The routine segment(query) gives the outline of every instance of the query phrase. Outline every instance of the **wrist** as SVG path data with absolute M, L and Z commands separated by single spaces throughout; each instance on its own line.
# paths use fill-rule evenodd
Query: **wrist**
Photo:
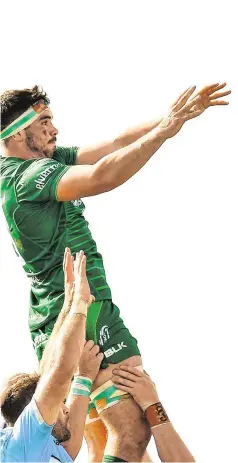
M 85 316 L 86 318 L 87 314 L 89 303 L 81 297 L 79 296 L 77 296 L 77 297 L 73 299 L 72 305 L 70 311 L 71 314 L 81 314 Z
M 74 375 L 74 378 L 71 387 L 71 393 L 74 395 L 87 397 L 89 398 L 91 393 L 92 387 L 92 381 L 89 377 L 77 375 Z
M 145 410 L 145 416 L 147 420 L 151 427 L 152 428 L 168 423 L 170 421 L 165 410 L 162 405 L 162 404 L 159 400 L 158 402 L 151 405 Z

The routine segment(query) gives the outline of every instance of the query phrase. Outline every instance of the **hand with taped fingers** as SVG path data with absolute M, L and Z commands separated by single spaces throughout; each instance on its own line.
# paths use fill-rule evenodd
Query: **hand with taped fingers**
M 228 91 L 217 93 L 217 91 L 225 87 L 225 83 L 220 85 L 216 83 L 205 87 L 193 96 L 196 86 L 190 87 L 183 92 L 172 105 L 167 115 L 162 120 L 159 125 L 159 126 L 164 132 L 167 138 L 170 138 L 177 134 L 185 122 L 202 114 L 209 106 L 226 105 L 229 103 L 219 99 L 231 93 L 232 92 Z
M 78 370 L 77 369 L 76 375 L 84 376 L 89 378 L 93 381 L 94 381 L 99 371 L 101 363 L 103 359 L 103 355 L 104 354 L 100 353 L 100 349 L 98 345 L 94 344 L 95 343 L 92 340 L 86 341 L 80 358 Z
M 144 410 L 145 410 L 152 404 L 159 402 L 158 394 L 155 386 L 150 377 L 144 372 L 140 372 L 137 368 L 126 365 L 120 365 L 113 370 L 113 374 L 112 381 L 114 384 L 114 386 L 120 390 L 130 393 L 139 406 Z

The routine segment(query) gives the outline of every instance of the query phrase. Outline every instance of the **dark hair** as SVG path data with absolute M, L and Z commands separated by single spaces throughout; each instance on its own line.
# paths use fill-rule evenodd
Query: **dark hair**
M 23 411 L 25 407 L 29 404 L 33 396 L 37 386 L 39 379 L 39 375 L 36 373 L 29 374 L 29 373 L 18 375 L 14 375 L 9 381 L 9 385 L 5 393 L 5 398 L 2 405 L 1 410 L 2 415 L 6 422 L 8 426 L 13 426 Z M 14 381 L 14 377 L 16 377 L 16 381 Z
M 1 111 L 1 131 L 6 127 L 27 110 L 31 106 L 35 103 L 42 101 L 48 105 L 50 101 L 47 95 L 40 86 L 35 85 L 31 90 L 27 88 L 22 90 L 9 90 L 0 95 Z

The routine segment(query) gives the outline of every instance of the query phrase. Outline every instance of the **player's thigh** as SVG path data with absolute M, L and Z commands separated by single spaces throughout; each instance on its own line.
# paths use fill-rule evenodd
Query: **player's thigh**
M 141 356 L 137 355 L 135 355 L 120 362 L 116 364 L 109 364 L 107 368 L 103 370 L 100 370 L 93 384 L 92 392 L 93 391 L 94 391 L 112 378 L 113 374 L 113 370 L 117 367 L 116 366 L 124 364 L 135 367 L 140 366 L 142 366 L 142 361 Z
M 108 444 L 114 445 L 113 442 L 117 442 L 117 448 L 120 455 L 126 451 L 128 451 L 131 457 L 138 455 L 142 458 L 151 436 L 151 432 L 147 422 L 141 409 L 131 397 L 121 401 L 114 406 L 103 410 L 100 416 L 108 430 L 109 438 Z

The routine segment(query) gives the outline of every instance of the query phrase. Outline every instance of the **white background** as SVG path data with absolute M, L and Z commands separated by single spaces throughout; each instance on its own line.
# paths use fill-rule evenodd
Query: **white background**
M 238 199 L 237 118 L 237 25 L 234 1 L 135 1 L 67 1 L 63 6 L 58 2 L 5 1 L 2 7 L 1 74 L 1 91 L 41 84 L 50 96 L 56 124 L 60 131 L 58 141 L 62 146 L 83 145 L 113 137 L 128 127 L 158 116 L 163 113 L 181 91 L 196 83 L 199 88 L 205 84 L 227 81 L 231 89 L 230 106 L 211 108 L 198 119 L 188 122 L 176 137 L 168 141 L 141 172 L 117 190 L 85 201 L 87 206 L 86 215 L 103 256 L 114 301 L 121 309 L 125 322 L 139 341 L 146 369 L 157 384 L 160 396 L 174 425 L 198 461 L 237 461 L 237 324 L 238 231 L 237 208 Z M 1 377 L 16 371 L 30 371 L 35 365 L 35 358 L 27 328 L 28 297 L 28 283 L 14 253 L 1 215 L 1 337 Z M 78 461 L 87 461 L 85 444 Z M 151 445 L 151 454 L 157 459 L 155 447 Z

